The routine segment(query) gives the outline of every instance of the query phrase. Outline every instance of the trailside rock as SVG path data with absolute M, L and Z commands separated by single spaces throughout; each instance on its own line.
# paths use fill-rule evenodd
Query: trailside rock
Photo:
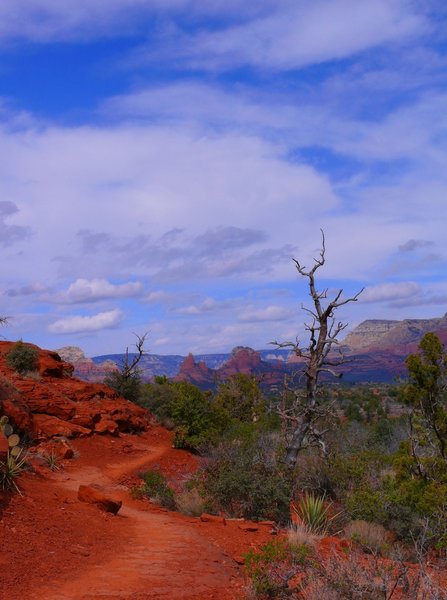
M 102 488 L 96 485 L 80 485 L 78 492 L 78 498 L 80 501 L 96 505 L 102 510 L 116 515 L 122 506 L 122 501 L 114 498 Z
M 149 415 L 146 410 L 124 399 L 114 390 L 104 384 L 84 382 L 71 377 L 72 367 L 64 361 L 54 352 L 38 349 L 39 373 L 21 374 L 8 366 L 7 355 L 15 344 L 11 342 L 0 342 L 0 374 L 5 382 L 0 384 L 0 412 L 7 416 L 19 431 L 32 433 L 40 442 L 60 435 L 70 438 L 96 433 L 105 434 L 116 434 L 120 432 L 139 431 L 146 429 L 149 424 Z
M 60 419 L 56 417 L 44 414 L 34 414 L 32 418 L 32 431 L 38 439 L 47 439 L 55 436 L 76 437 L 88 435 L 91 433 L 91 430 Z

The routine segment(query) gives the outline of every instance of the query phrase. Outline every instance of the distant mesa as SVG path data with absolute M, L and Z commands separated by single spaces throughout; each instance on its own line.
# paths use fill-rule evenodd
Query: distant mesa
M 446 336 L 447 332 L 447 313 L 443 317 L 428 319 L 407 319 L 402 321 L 390 320 L 367 320 L 363 322 L 347 335 L 344 341 L 344 345 L 352 353 L 357 353 L 365 351 L 387 350 L 391 350 L 395 352 L 407 354 L 414 351 L 423 335 L 428 332 L 436 332 L 442 338 Z
M 340 347 L 344 354 L 349 356 L 349 361 L 340 369 L 346 382 L 391 382 L 398 376 L 404 376 L 406 372 L 405 359 L 408 354 L 416 351 L 419 342 L 423 335 L 430 331 L 437 333 L 443 342 L 447 344 L 447 314 L 442 317 L 429 319 L 384 320 L 374 319 L 363 321 L 349 333 L 341 343 Z M 140 363 L 143 379 L 150 381 L 156 375 L 164 375 L 177 381 L 188 381 L 204 389 L 211 389 L 221 381 L 237 373 L 254 374 L 266 386 L 281 386 L 285 376 L 299 372 L 303 364 L 303 359 L 290 350 L 278 348 L 257 351 L 245 346 L 237 346 L 230 353 L 190 355 L 161 355 L 145 354 Z M 102 381 L 105 375 L 122 363 L 124 354 L 105 355 L 87 359 L 81 349 L 76 347 L 66 347 L 57 351 L 64 360 L 73 364 L 75 376 L 88 381 Z

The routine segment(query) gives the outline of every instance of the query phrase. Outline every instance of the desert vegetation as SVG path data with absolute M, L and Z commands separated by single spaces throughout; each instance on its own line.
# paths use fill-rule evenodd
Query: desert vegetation
M 442 562 L 447 553 L 447 403 L 446 390 L 447 356 L 439 339 L 430 332 L 422 338 L 417 352 L 408 356 L 406 381 L 394 386 L 344 385 L 339 380 L 344 357 L 337 352 L 338 336 L 345 326 L 334 318 L 337 308 L 358 298 L 359 294 L 344 299 L 342 289 L 329 301 L 327 290 L 317 291 L 314 274 L 325 262 L 324 235 L 322 251 L 309 271 L 296 261 L 297 271 L 307 280 L 313 307 L 305 310 L 312 321 L 306 326 L 310 341 L 303 350 L 298 342 L 274 342 L 277 346 L 290 348 L 302 361 L 302 385 L 287 382 L 282 394 L 272 394 L 253 377 L 239 373 L 220 383 L 214 391 L 203 391 L 191 384 L 157 377 L 153 383 L 143 385 L 137 402 L 151 410 L 164 425 L 174 430 L 174 446 L 198 453 L 202 465 L 188 484 L 188 494 L 194 493 L 195 504 L 212 512 L 230 517 L 273 521 L 289 528 L 289 535 L 246 557 L 246 568 L 252 582 L 252 593 L 259 597 L 280 597 L 284 594 L 298 598 L 401 598 L 443 598 L 434 571 L 427 567 L 428 556 Z M 324 556 L 318 554 L 318 546 L 327 535 L 346 541 L 341 558 L 339 549 Z M 322 374 L 336 375 L 336 383 L 322 382 Z M 407 560 L 418 564 L 416 570 L 408 568 Z
M 407 356 L 407 377 L 397 385 L 345 385 L 340 376 L 344 358 L 337 350 L 338 336 L 346 326 L 334 319 L 338 307 L 357 300 L 358 294 L 344 299 L 341 289 L 328 301 L 328 291 L 317 291 L 315 274 L 325 261 L 324 235 L 323 248 L 310 271 L 296 262 L 297 271 L 306 279 L 313 304 L 308 325 L 309 341 L 303 349 L 298 342 L 274 342 L 277 346 L 289 348 L 301 360 L 301 379 L 288 379 L 282 391 L 266 386 L 254 376 L 238 372 L 217 383 L 214 390 L 204 390 L 188 382 L 157 375 L 151 383 L 143 382 L 139 367 L 147 335 L 137 336 L 136 355 L 127 351 L 121 368 L 107 376 L 106 383 L 128 400 L 151 412 L 161 425 L 172 431 L 172 447 L 195 454 L 199 467 L 185 482 L 172 482 L 159 467 L 140 473 L 140 484 L 133 487 L 132 496 L 193 517 L 208 513 L 228 519 L 247 519 L 271 524 L 280 535 L 243 557 L 251 596 L 260 598 L 333 599 L 390 599 L 442 600 L 447 551 L 447 355 L 439 338 L 431 332 L 424 335 L 416 352 Z M 16 481 L 26 463 L 18 439 L 6 417 L 0 418 L 0 426 L 10 448 L 0 464 L 0 483 L 5 490 L 20 491 Z M 6 355 L 6 364 L 25 377 L 36 369 L 38 352 L 19 340 Z M 44 457 L 49 470 L 60 470 L 59 458 L 51 452 Z M 334 374 L 333 382 L 325 378 Z

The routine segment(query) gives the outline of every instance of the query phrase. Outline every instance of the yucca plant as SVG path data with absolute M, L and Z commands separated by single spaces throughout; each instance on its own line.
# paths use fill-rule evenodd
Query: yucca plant
M 332 512 L 333 503 L 326 501 L 325 496 L 317 496 L 312 493 L 306 493 L 297 504 L 292 506 L 293 511 L 309 532 L 316 535 L 325 535 L 331 523 L 338 517 L 340 513 L 334 514 Z
M 16 490 L 21 496 L 21 492 L 15 480 L 23 470 L 26 462 L 26 456 L 21 452 L 15 455 L 10 451 L 8 451 L 5 461 L 0 461 L 0 484 L 4 490 Z
M 59 458 L 53 449 L 50 453 L 47 454 L 43 457 L 47 466 L 49 467 L 49 469 L 53 471 L 60 470 L 61 467 L 59 463 Z

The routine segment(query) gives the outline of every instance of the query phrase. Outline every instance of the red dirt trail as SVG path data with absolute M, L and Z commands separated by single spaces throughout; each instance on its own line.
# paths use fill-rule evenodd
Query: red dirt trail
M 24 496 L 14 495 L 3 507 L 0 523 L 0 598 L 11 600 L 144 600 L 148 599 L 233 600 L 242 598 L 245 585 L 243 574 L 236 561 L 251 547 L 257 547 L 266 541 L 270 534 L 268 527 L 260 525 L 257 531 L 244 531 L 236 520 L 224 523 L 206 522 L 167 511 L 146 501 L 130 499 L 129 488 L 138 481 L 137 474 L 146 467 L 158 468 L 177 485 L 190 476 L 197 466 L 197 459 L 186 452 L 172 449 L 170 434 L 158 426 L 141 435 L 123 435 L 118 438 L 96 436 L 74 441 L 79 457 L 64 463 L 64 469 L 54 473 L 45 468 L 36 468 L 36 472 L 21 476 L 19 483 Z M 118 516 L 103 513 L 95 506 L 79 502 L 76 497 L 79 484 L 99 484 L 124 501 Z

